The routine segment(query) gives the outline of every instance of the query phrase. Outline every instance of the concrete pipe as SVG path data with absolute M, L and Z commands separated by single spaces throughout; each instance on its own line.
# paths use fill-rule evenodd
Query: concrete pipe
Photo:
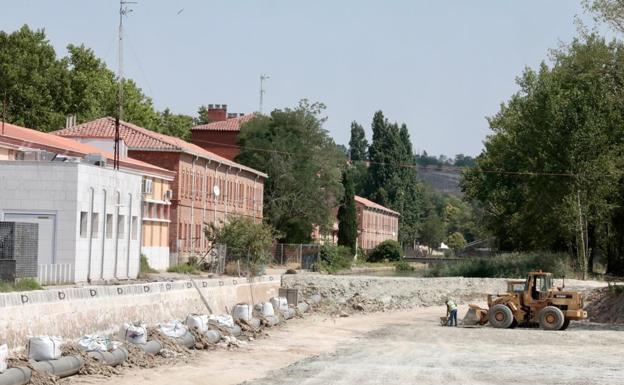
M 147 354 L 154 355 L 160 352 L 163 348 L 163 347 L 162 343 L 156 340 L 151 340 L 144 344 L 136 344 L 135 346 L 139 347 L 140 348 Z
M 30 380 L 32 373 L 31 369 L 24 367 L 13 368 L 7 369 L 4 373 L 0 374 L 0 385 L 23 385 L 27 384 Z
M 33 362 L 32 366 L 36 371 L 48 373 L 62 378 L 76 374 L 81 369 L 84 364 L 84 360 L 78 356 L 67 356 L 56 360 Z
M 188 332 L 183 336 L 178 338 L 174 338 L 177 344 L 182 345 L 188 348 L 191 348 L 195 346 L 195 340 L 193 336 L 190 332 Z
M 300 313 L 304 313 L 308 311 L 309 309 L 309 305 L 307 303 L 303 302 L 302 302 L 297 305 L 297 309 L 298 309 Z
M 88 355 L 111 366 L 116 366 L 126 361 L 129 354 L 125 348 L 121 348 L 121 347 L 111 352 L 107 352 L 93 351 L 88 353 Z
M 252 318 L 249 322 L 248 320 L 248 325 L 252 327 L 254 330 L 258 330 L 260 327 L 261 323 L 260 319 L 256 318 Z
M 293 318 L 294 317 L 296 313 L 294 309 L 293 308 L 289 308 L 286 310 L 282 311 L 282 315 L 284 319 L 288 320 Z
M 204 334 L 210 343 L 216 343 L 220 341 L 221 339 L 221 334 L 216 330 L 209 330 L 204 333 Z
M 279 322 L 278 318 L 274 316 L 266 316 L 265 319 L 269 326 L 274 326 L 278 324 Z
M 234 326 L 230 328 L 228 328 L 232 336 L 237 337 L 241 335 L 242 334 L 242 330 L 239 325 L 234 324 Z

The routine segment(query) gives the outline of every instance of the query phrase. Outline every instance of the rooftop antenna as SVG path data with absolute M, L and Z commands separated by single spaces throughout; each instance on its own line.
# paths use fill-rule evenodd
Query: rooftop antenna
M 264 95 L 266 91 L 264 88 L 264 81 L 270 79 L 270 76 L 265 74 L 261 74 L 260 77 L 260 92 L 259 107 L 259 111 L 261 115 L 263 111 L 263 101 Z
M 113 168 L 119 170 L 120 150 L 120 121 L 123 116 L 123 82 L 124 78 L 123 71 L 123 18 L 133 11 L 126 4 L 139 4 L 135 1 L 130 1 L 120 0 L 119 18 L 118 63 L 118 113 L 115 122 L 114 154 Z

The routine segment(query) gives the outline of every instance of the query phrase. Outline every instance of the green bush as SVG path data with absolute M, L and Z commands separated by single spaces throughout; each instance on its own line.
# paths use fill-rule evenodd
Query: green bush
M 320 251 L 320 262 L 316 269 L 320 271 L 324 271 L 331 274 L 336 273 L 337 271 L 349 269 L 351 268 L 352 262 L 351 250 L 345 246 L 322 245 Z
M 4 282 L 0 282 L 0 292 L 26 291 L 37 290 L 42 289 L 41 285 L 33 278 L 22 278 L 14 283 Z
M 397 241 L 391 240 L 387 240 L 382 242 L 376 246 L 368 257 L 367 261 L 374 262 L 380 262 L 385 260 L 390 261 L 399 261 L 403 255 L 403 251 L 400 245 Z
M 561 253 L 537 252 L 529 253 L 513 253 L 501 254 L 490 258 L 468 259 L 464 261 L 443 263 L 433 266 L 427 273 L 427 275 L 436 277 L 447 276 L 483 277 L 506 278 L 525 278 L 528 272 L 540 270 L 553 273 L 554 277 L 574 277 L 577 275 L 574 269 L 574 264 L 569 255 Z
M 400 261 L 395 262 L 395 267 L 396 271 L 413 271 L 414 269 L 408 262 L 403 259 L 398 260 Z
M 166 271 L 171 272 L 183 274 L 194 274 L 196 275 L 200 273 L 200 271 L 197 265 L 188 263 L 182 263 L 177 265 L 171 266 Z
M 150 266 L 146 256 L 142 254 L 141 253 L 140 260 L 140 269 L 139 273 L 142 274 L 153 273 L 157 273 L 158 271 L 154 269 Z

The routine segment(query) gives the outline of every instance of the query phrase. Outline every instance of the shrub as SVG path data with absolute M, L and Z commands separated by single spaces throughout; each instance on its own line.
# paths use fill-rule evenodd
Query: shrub
M 395 262 L 395 267 L 396 271 L 413 271 L 414 269 L 408 262 L 403 259 L 398 260 L 400 261 Z
M 26 291 L 29 291 L 42 289 L 41 285 L 38 283 L 36 279 L 32 278 L 21 278 L 14 283 L 6 282 L 0 282 L 0 292 Z
M 150 266 L 146 256 L 142 254 L 141 253 L 140 260 L 140 274 L 153 273 L 157 273 L 158 271 L 154 269 Z
M 351 268 L 352 261 L 351 250 L 345 246 L 322 245 L 320 251 L 320 262 L 316 269 L 318 270 L 327 272 L 331 274 L 336 273 L 337 271 Z
M 392 261 L 397 261 L 401 259 L 403 255 L 403 251 L 400 245 L 397 241 L 391 240 L 387 240 L 382 242 L 376 246 L 368 257 L 368 261 L 373 262 L 380 262 L 385 260 Z
M 196 275 L 200 273 L 200 271 L 197 265 L 188 263 L 183 263 L 172 266 L 170 266 L 166 271 L 171 272 L 183 274 L 192 274 Z
M 507 253 L 487 258 L 471 259 L 467 259 L 464 261 L 443 263 L 433 266 L 427 273 L 428 276 L 437 276 L 491 277 L 498 278 L 525 278 L 528 272 L 540 270 L 553 273 L 554 277 L 572 277 L 576 276 L 573 261 L 569 255 L 561 253 L 537 252 L 529 253 Z

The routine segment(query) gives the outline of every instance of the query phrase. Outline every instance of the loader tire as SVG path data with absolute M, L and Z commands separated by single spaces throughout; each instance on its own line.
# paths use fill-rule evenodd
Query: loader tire
M 497 328 L 507 328 L 511 327 L 515 319 L 512 312 L 510 308 L 505 305 L 501 304 L 497 304 L 490 308 L 488 312 L 488 320 L 492 327 Z
M 570 319 L 568 319 L 566 318 L 562 326 L 559 330 L 565 330 L 569 327 L 570 323 Z
M 546 306 L 539 314 L 539 321 L 540 327 L 544 330 L 560 330 L 564 325 L 565 321 L 565 317 L 563 313 L 559 308 L 552 306 Z

